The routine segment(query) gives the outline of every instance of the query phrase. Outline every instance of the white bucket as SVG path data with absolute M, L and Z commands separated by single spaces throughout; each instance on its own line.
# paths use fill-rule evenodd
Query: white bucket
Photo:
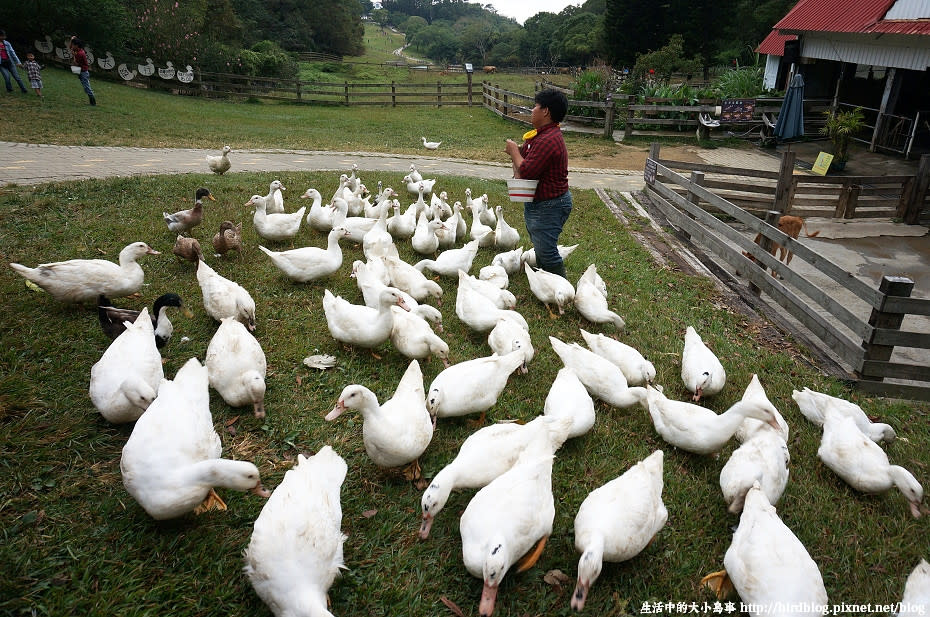
M 81 67 L 76 65 L 71 65 L 70 70 L 71 68 L 72 73 L 76 74 L 80 74 L 81 72 Z
M 538 181 L 534 179 L 507 179 L 509 199 L 514 202 L 528 202 L 533 201 Z

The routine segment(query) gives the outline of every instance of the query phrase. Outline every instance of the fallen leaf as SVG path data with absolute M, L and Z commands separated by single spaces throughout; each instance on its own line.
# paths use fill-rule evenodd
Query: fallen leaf
M 377 509 L 371 509 L 373 510 L 369 510 L 362 512 L 362 516 L 365 518 L 370 518 L 376 515 L 377 513 Z
M 296 378 L 296 382 L 298 386 L 301 386 L 302 384 L 302 377 L 299 375 L 297 375 Z
M 555 570 L 551 570 L 546 573 L 543 578 L 544 582 L 552 586 L 561 587 L 563 584 L 570 583 L 572 579 L 560 570 L 556 569 Z
M 447 606 L 453 614 L 459 617 L 465 617 L 464 612 L 452 601 L 445 596 L 440 597 L 441 602 Z
M 226 421 L 226 426 L 229 426 L 233 424 L 238 420 L 240 416 L 237 415 L 227 420 Z

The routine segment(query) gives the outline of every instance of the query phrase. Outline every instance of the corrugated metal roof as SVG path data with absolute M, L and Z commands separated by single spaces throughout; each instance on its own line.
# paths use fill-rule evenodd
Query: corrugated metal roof
M 878 23 L 896 0 L 800 0 L 790 12 L 775 25 L 774 29 L 784 31 L 862 32 Z
M 930 35 L 930 19 L 883 19 L 893 7 L 897 10 L 891 15 L 903 15 L 914 16 L 923 14 L 922 3 L 904 3 L 894 0 L 800 0 L 796 6 L 781 20 L 774 26 L 775 30 L 791 32 L 815 31 L 826 32 L 902 34 L 907 35 Z
M 930 18 L 930 0 L 896 0 L 894 4 L 883 17 L 887 20 L 916 20 Z
M 797 35 L 786 35 L 773 30 L 760 44 L 755 51 L 758 53 L 777 56 L 784 56 L 784 41 L 797 39 Z

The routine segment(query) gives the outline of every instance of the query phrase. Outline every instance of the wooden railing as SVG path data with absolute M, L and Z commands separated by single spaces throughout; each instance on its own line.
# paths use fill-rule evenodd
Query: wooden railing
M 850 381 L 865 391 L 884 396 L 930 400 L 930 362 L 915 364 L 891 361 L 894 348 L 905 348 L 930 357 L 930 333 L 900 330 L 905 316 L 930 317 L 930 299 L 910 298 L 914 282 L 898 277 L 884 277 L 877 290 L 817 252 L 783 233 L 774 226 L 781 213 L 774 210 L 766 222 L 713 192 L 703 183 L 694 180 L 701 172 L 692 172 L 691 178 L 679 174 L 656 158 L 650 158 L 646 166 L 655 170 L 655 179 L 647 172 L 646 193 L 672 225 L 699 242 L 745 277 L 755 293 L 764 292 L 853 368 L 857 376 Z M 795 259 L 803 260 L 871 310 L 871 314 L 864 318 L 847 303 L 824 290 L 774 257 L 751 239 L 758 232 L 769 242 L 778 243 L 794 253 Z M 721 218 L 738 221 L 750 234 L 740 232 Z M 907 384 L 884 382 L 886 378 L 918 382 Z M 759 261 L 759 267 L 744 256 L 745 250 Z M 714 215 L 708 208 L 721 212 L 725 217 Z M 768 274 L 770 268 L 778 277 Z
M 714 190 L 729 201 L 747 210 L 759 213 L 770 210 L 803 217 L 862 218 L 899 218 L 912 225 L 930 216 L 926 199 L 930 180 L 930 155 L 922 156 L 917 175 L 829 177 L 794 173 L 796 153 L 783 152 L 779 171 L 756 170 L 686 162 L 659 158 L 657 149 L 656 159 L 671 170 L 700 172 L 700 183 L 704 188 Z
M 484 107 L 503 117 L 526 125 L 530 124 L 529 116 L 534 103 L 534 96 L 507 90 L 487 82 L 482 82 L 482 100 Z M 617 107 L 617 103 L 611 100 L 605 102 L 597 101 L 588 101 L 568 99 L 569 109 L 580 108 L 587 110 L 601 110 L 600 114 L 593 113 L 589 115 L 567 115 L 564 120 L 603 127 L 603 135 L 611 139 L 614 128 L 614 119 Z

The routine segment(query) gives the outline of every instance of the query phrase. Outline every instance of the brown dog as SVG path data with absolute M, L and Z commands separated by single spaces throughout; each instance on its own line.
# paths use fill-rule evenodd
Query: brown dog
M 803 227 L 806 237 L 816 237 L 820 232 L 819 230 L 809 234 L 803 218 L 796 216 L 784 215 L 780 217 L 778 224 L 778 229 L 784 233 L 794 239 L 798 238 Z M 778 259 L 788 265 L 793 257 L 793 252 L 789 250 L 785 247 L 773 241 L 772 245 L 769 251 L 774 256 L 777 248 L 779 252 Z M 746 251 L 741 253 L 752 261 L 758 264 L 758 259 Z M 760 232 L 753 241 L 757 244 L 760 243 L 763 236 Z M 776 276 L 774 269 L 771 271 L 772 276 Z

